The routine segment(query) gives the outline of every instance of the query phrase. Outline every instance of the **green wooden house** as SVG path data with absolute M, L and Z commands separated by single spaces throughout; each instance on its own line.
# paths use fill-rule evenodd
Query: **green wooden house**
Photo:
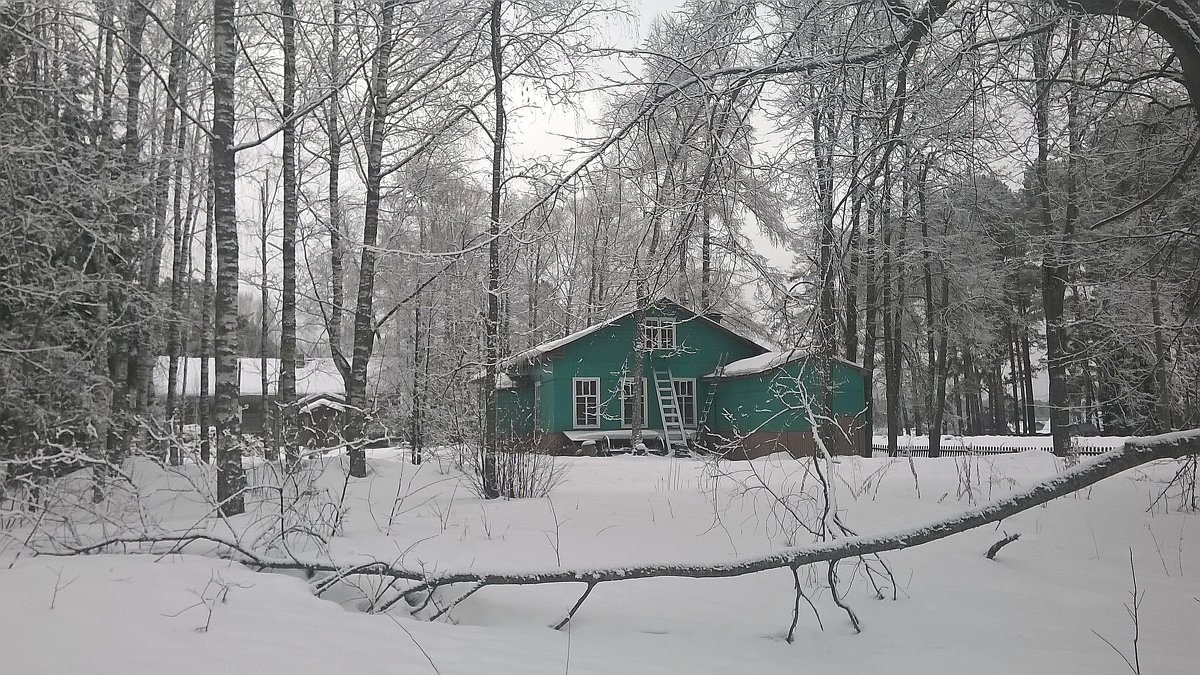
M 813 452 L 813 442 L 807 404 L 815 391 L 811 358 L 796 350 L 776 352 L 722 323 L 718 317 L 700 315 L 665 298 L 655 302 L 644 312 L 645 345 L 642 387 L 643 440 L 648 447 L 670 453 L 697 446 L 738 459 L 785 451 L 799 456 Z M 629 450 L 636 397 L 633 378 L 636 313 L 632 311 L 503 360 L 496 394 L 498 437 L 512 448 L 531 448 L 546 452 L 612 451 Z M 868 450 L 865 370 L 851 363 L 835 360 L 833 410 L 842 430 L 832 451 L 852 455 Z

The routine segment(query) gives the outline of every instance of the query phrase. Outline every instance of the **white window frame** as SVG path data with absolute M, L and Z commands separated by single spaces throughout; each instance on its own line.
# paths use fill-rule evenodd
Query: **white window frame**
M 677 321 L 672 317 L 645 317 L 644 322 L 645 342 L 647 350 L 672 350 L 676 348 L 677 340 Z
M 572 379 L 572 418 L 573 428 L 590 429 L 598 429 L 600 425 L 600 377 L 577 377 Z M 588 424 L 587 406 L 589 397 L 591 399 L 593 423 Z M 589 383 L 593 384 L 592 393 L 580 392 L 580 385 Z M 581 401 L 584 406 L 584 414 L 581 424 L 580 407 Z
M 672 385 L 678 406 L 679 413 L 682 424 L 686 427 L 695 427 L 698 423 L 697 380 L 694 378 L 677 378 L 672 380 Z M 691 389 L 690 400 L 691 398 L 691 420 L 687 419 L 684 415 L 686 408 L 680 402 L 683 397 L 681 396 L 678 385 L 684 383 L 689 384 Z
M 621 417 L 622 428 L 631 428 L 633 419 L 626 416 L 627 407 L 626 402 L 631 396 L 627 396 L 627 392 L 632 395 L 632 388 L 633 378 L 624 377 L 620 379 Z M 648 415 L 648 379 L 643 377 L 641 381 L 642 389 L 642 426 L 646 426 Z

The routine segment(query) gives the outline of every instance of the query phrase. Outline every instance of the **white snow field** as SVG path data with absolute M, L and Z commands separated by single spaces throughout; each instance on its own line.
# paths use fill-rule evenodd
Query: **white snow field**
M 403 600 L 384 613 L 366 613 L 367 598 L 394 599 L 397 592 L 376 576 L 357 575 L 329 585 L 327 576 L 258 571 L 228 558 L 229 550 L 202 541 L 175 553 L 169 544 L 120 543 L 90 555 L 33 555 L 106 538 L 207 532 L 271 560 L 297 559 L 347 565 L 373 559 L 419 571 L 501 572 L 633 566 L 657 561 L 720 563 L 814 540 L 789 513 L 817 522 L 820 497 L 805 463 L 777 455 L 750 463 L 640 457 L 560 459 L 566 478 L 547 499 L 478 500 L 446 455 L 414 467 L 401 450 L 372 451 L 369 478 L 345 482 L 343 458 L 312 463 L 281 508 L 279 491 L 256 489 L 251 513 L 223 521 L 211 515 L 199 466 L 165 469 L 144 461 L 127 467 L 135 484 L 93 509 L 82 476 L 59 482 L 44 513 L 20 514 L 6 504 L 0 522 L 0 673 L 245 673 L 636 674 L 669 673 L 1115 673 L 1200 673 L 1200 516 L 1180 509 L 1180 494 L 1167 484 L 1182 465 L 1169 461 L 1130 471 L 1000 523 L 883 556 L 894 576 L 869 578 L 857 559 L 839 566 L 840 592 L 861 621 L 861 635 L 831 597 L 825 565 L 799 570 L 814 610 L 801 601 L 794 643 L 785 642 L 796 598 L 787 568 L 727 579 L 660 578 L 599 584 L 564 629 L 554 631 L 586 585 L 486 586 L 434 621 L 426 620 L 468 590 L 463 584 L 441 589 L 414 617 Z M 1032 451 L 1002 456 L 911 460 L 904 458 L 842 458 L 836 463 L 835 502 L 842 522 L 859 534 L 882 533 L 937 520 L 1050 476 L 1062 463 L 1047 452 Z M 272 466 L 255 466 L 252 485 L 280 485 Z M 983 554 L 1006 533 L 1021 534 L 991 561 Z

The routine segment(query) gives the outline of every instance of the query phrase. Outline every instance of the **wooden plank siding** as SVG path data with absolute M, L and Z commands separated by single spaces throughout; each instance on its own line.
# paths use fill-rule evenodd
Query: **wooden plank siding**
M 633 375 L 635 318 L 631 315 L 560 348 L 549 360 L 534 365 L 530 370 L 529 392 L 532 397 L 533 382 L 539 382 L 539 429 L 546 431 L 573 430 L 573 378 L 598 377 L 600 381 L 600 411 L 599 430 L 628 428 L 622 421 L 621 379 Z M 647 311 L 647 315 L 676 318 L 676 350 L 651 350 L 644 362 L 644 377 L 647 381 L 646 428 L 661 429 L 662 423 L 652 383 L 654 369 L 669 370 L 675 379 L 697 379 L 697 408 L 704 403 L 700 379 L 715 370 L 724 353 L 726 362 L 764 353 L 765 349 L 683 309 L 667 305 L 655 307 Z
M 642 372 L 646 385 L 644 429 L 658 431 L 664 428 L 654 384 L 654 371 L 669 371 L 673 380 L 694 380 L 695 424 L 689 426 L 697 432 L 710 387 L 717 387 L 705 426 L 711 433 L 704 439 L 711 449 L 724 451 L 731 457 L 755 457 L 782 449 L 797 455 L 812 454 L 813 440 L 805 403 L 814 391 L 811 359 L 797 352 L 779 352 L 778 362 L 762 345 L 668 300 L 657 301 L 646 312 L 647 318 L 674 318 L 675 347 L 647 351 Z M 509 448 L 557 452 L 572 451 L 577 447 L 563 432 L 617 432 L 607 440 L 628 443 L 629 420 L 623 419 L 622 381 L 633 373 L 636 314 L 632 312 L 520 354 L 504 365 L 503 388 L 497 392 L 498 435 Z M 843 454 L 870 452 L 867 435 L 866 374 L 859 366 L 835 360 L 833 410 L 844 431 L 833 443 L 831 451 Z M 577 426 L 574 411 L 576 381 L 594 378 L 599 380 L 598 417 L 593 424 Z M 721 364 L 729 364 L 759 356 L 765 365 L 762 372 L 732 370 L 730 375 L 708 378 Z
M 729 447 L 732 453 L 745 457 L 755 457 L 786 449 L 796 456 L 811 454 L 814 449 L 808 407 L 815 406 L 816 388 L 811 358 L 801 358 L 757 374 L 713 379 L 717 389 L 708 425 L 716 442 Z M 870 409 L 866 397 L 866 377 L 860 368 L 834 360 L 832 412 L 843 430 L 830 451 L 842 454 L 863 454 L 869 446 L 866 425 Z

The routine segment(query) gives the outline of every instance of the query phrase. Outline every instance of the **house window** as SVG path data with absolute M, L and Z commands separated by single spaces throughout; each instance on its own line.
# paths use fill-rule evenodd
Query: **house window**
M 684 426 L 696 426 L 696 379 L 676 379 L 672 382 L 681 420 Z
M 634 380 L 631 378 L 622 378 L 621 383 L 622 415 L 622 427 L 632 427 L 635 408 L 635 397 Z M 644 427 L 647 420 L 647 379 L 641 379 L 642 419 L 642 423 Z
M 676 349 L 675 319 L 667 317 L 648 317 L 644 319 L 645 340 L 646 348 L 650 350 L 663 349 Z
M 600 382 L 599 378 L 573 378 L 573 420 L 575 428 L 599 428 L 599 402 Z

